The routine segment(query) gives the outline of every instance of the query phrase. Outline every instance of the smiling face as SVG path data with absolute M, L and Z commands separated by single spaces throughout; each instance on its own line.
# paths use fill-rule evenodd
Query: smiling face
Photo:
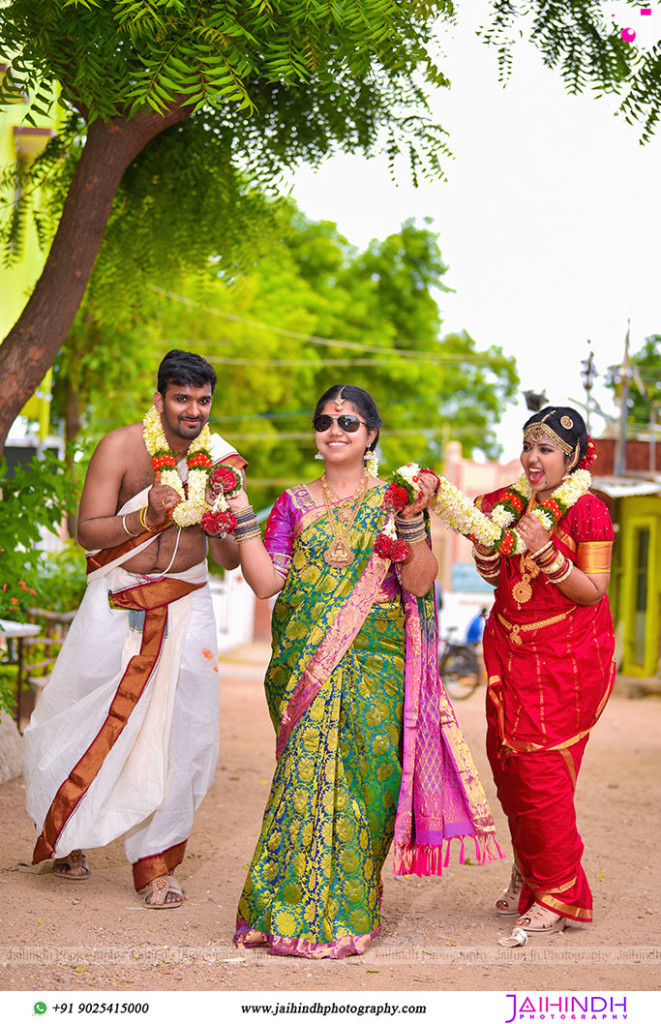
M 568 460 L 564 453 L 548 439 L 536 440 L 528 435 L 524 438 L 521 462 L 528 481 L 540 500 L 544 500 L 552 494 L 561 484 L 566 472 Z
M 376 430 L 368 431 L 362 414 L 355 404 L 345 400 L 339 414 L 334 399 L 326 402 L 320 412 L 321 415 L 327 415 L 332 418 L 330 426 L 324 431 L 315 430 L 315 439 L 318 450 L 326 462 L 335 465 L 350 465 L 354 463 L 362 463 L 365 451 L 376 435 Z M 356 416 L 361 422 L 357 430 L 352 432 L 343 430 L 339 424 L 338 419 L 340 415 Z
M 184 441 L 189 443 L 199 436 L 209 418 L 212 399 L 212 393 L 210 383 L 199 387 L 169 383 L 163 396 L 159 391 L 154 394 L 154 405 L 161 414 L 161 419 L 165 435 L 171 446 L 181 448 Z

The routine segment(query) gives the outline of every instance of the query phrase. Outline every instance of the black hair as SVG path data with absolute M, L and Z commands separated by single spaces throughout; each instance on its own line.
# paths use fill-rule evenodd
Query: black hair
M 161 362 L 158 371 L 157 390 L 164 397 L 169 384 L 186 385 L 197 387 L 202 387 L 206 384 L 210 384 L 212 395 L 215 389 L 217 378 L 216 372 L 208 362 L 197 354 L 177 349 L 168 352 Z
M 359 386 L 336 384 L 325 391 L 318 401 L 313 416 L 313 421 L 319 415 L 327 402 L 335 399 L 341 394 L 343 399 L 354 404 L 364 419 L 368 431 L 376 430 L 376 436 L 366 450 L 375 451 L 379 438 L 379 429 L 383 424 L 375 402 L 369 392 Z
M 587 451 L 589 439 L 586 425 L 580 413 L 572 407 L 555 406 L 547 406 L 532 415 L 523 426 L 524 436 L 528 429 L 536 423 L 544 424 L 552 430 L 558 438 L 571 448 L 571 453 L 564 452 L 569 463 L 569 471 L 573 472 L 579 465 Z

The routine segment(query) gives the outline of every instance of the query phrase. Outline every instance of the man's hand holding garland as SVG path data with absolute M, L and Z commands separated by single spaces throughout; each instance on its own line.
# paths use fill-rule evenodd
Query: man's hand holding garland
M 173 508 L 181 499 L 176 490 L 167 484 L 161 483 L 160 472 L 156 471 L 155 476 L 155 481 L 148 493 L 148 506 L 145 516 L 145 521 L 148 527 L 153 529 L 161 525 L 167 516 L 169 509 Z

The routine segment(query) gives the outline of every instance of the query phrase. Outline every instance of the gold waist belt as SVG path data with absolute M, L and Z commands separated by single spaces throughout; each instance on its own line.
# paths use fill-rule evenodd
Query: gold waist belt
M 574 609 L 570 609 L 550 618 L 534 622 L 523 624 L 515 624 L 511 623 L 502 615 L 498 612 L 497 617 L 502 624 L 509 630 L 509 639 L 515 644 L 522 645 L 523 641 L 519 634 L 521 632 L 537 630 L 545 626 L 549 626 L 559 622 L 571 615 Z

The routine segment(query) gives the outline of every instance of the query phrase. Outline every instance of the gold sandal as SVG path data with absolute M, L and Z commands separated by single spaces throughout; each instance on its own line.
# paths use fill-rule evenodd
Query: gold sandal
M 516 927 L 520 927 L 527 933 L 544 933 L 549 934 L 558 932 L 564 930 L 568 923 L 567 918 L 557 914 L 545 907 L 537 903 L 533 903 L 529 910 L 517 920 Z
M 183 894 L 179 883 L 170 875 L 156 877 L 140 890 L 145 907 L 149 909 L 174 909 L 180 907 L 183 901 Z M 169 894 L 177 895 L 178 899 L 167 900 Z
M 510 916 L 518 914 L 519 899 L 523 884 L 523 878 L 516 864 L 517 863 L 513 863 L 510 881 L 508 888 L 504 892 L 503 896 L 496 901 L 495 907 L 496 913 L 500 916 Z
M 80 881 L 87 880 L 90 876 L 90 870 L 86 858 L 84 850 L 74 850 L 65 857 L 55 860 L 53 866 L 53 874 L 57 877 L 66 879 L 72 881 Z

